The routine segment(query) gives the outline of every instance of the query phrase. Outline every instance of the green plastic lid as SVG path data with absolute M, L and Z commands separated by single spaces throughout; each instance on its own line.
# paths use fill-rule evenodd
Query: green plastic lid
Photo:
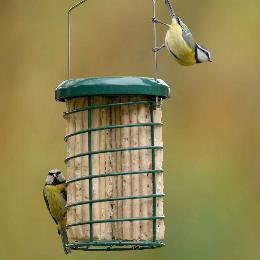
M 55 95 L 56 100 L 64 102 L 66 98 L 102 95 L 138 95 L 157 96 L 163 98 L 169 97 L 170 93 L 170 88 L 164 81 L 159 79 L 157 82 L 154 78 L 141 77 L 98 77 L 94 78 L 83 78 L 71 80 L 67 80 L 63 82 L 56 88 Z

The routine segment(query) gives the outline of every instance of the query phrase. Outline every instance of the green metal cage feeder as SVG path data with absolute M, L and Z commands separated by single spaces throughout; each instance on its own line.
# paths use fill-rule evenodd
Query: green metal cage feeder
M 169 88 L 165 82 L 157 79 L 157 72 L 155 78 L 139 77 L 105 77 L 70 79 L 70 43 L 69 45 L 69 79 L 61 83 L 55 91 L 55 97 L 57 101 L 66 102 L 67 110 L 64 115 L 67 124 L 65 140 L 67 144 L 67 156 L 65 160 L 67 167 L 67 231 L 70 242 L 66 246 L 74 250 L 94 251 L 109 250 L 137 250 L 157 248 L 164 246 L 163 181 L 163 170 L 162 163 L 163 157 L 161 100 L 169 97 L 170 92 Z M 70 15 L 71 11 L 85 2 L 85 0 L 72 7 L 69 11 L 69 44 L 70 42 Z M 156 52 L 155 54 L 155 68 L 157 67 Z

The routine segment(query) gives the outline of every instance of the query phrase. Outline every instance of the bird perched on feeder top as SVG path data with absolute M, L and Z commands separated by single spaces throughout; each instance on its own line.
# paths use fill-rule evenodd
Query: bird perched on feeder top
M 211 62 L 211 54 L 206 48 L 201 45 L 196 43 L 189 29 L 188 28 L 175 13 L 172 6 L 169 1 L 170 0 L 165 0 L 165 3 L 171 15 L 172 21 L 170 25 L 165 23 L 154 17 L 153 16 L 152 22 L 166 25 L 168 28 L 165 39 L 165 43 L 161 47 L 157 47 L 153 49 L 154 53 L 158 51 L 164 47 L 166 47 L 169 52 L 174 56 L 178 63 L 182 65 L 189 66 L 198 63 L 207 62 L 207 61 Z
M 58 233 L 61 237 L 64 250 L 65 254 L 70 253 L 70 249 L 65 246 L 68 244 L 68 239 L 67 234 L 65 229 L 66 223 L 66 211 L 65 207 L 67 199 L 66 180 L 62 173 L 59 169 L 53 169 L 48 172 L 43 190 L 43 194 L 46 205 L 52 217 L 57 225 Z

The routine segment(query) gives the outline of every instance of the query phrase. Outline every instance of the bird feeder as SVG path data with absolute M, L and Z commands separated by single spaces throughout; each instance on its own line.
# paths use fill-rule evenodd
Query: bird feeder
M 67 144 L 67 156 L 65 160 L 67 168 L 67 231 L 69 242 L 66 246 L 75 250 L 122 250 L 155 248 L 164 246 L 164 234 L 165 230 L 163 208 L 163 164 L 162 119 L 161 100 L 169 97 L 169 88 L 165 82 L 157 79 L 157 74 L 155 78 L 141 77 L 105 77 L 70 79 L 70 43 L 69 45 L 69 64 L 68 79 L 60 84 L 55 91 L 56 100 L 66 103 L 67 111 L 63 114 L 67 124 L 65 140 Z M 68 14 L 70 24 L 70 14 L 72 10 L 85 2 L 85 0 L 72 7 Z M 69 27 L 69 44 L 70 42 L 70 26 Z M 156 66 L 156 52 L 155 54 L 155 68 Z

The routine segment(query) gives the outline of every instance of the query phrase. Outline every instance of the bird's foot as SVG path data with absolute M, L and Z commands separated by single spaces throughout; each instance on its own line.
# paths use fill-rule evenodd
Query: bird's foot
M 160 47 L 156 47 L 152 48 L 152 51 L 155 53 L 159 51 L 166 46 L 164 45 L 166 44 L 162 44 Z
M 154 47 L 156 48 L 152 48 L 152 51 L 155 53 L 159 51 L 161 49 L 158 47 Z
M 165 25 L 165 26 L 170 27 L 170 25 L 167 25 L 169 24 L 163 22 L 157 18 L 156 17 L 152 17 L 152 21 L 153 23 Z
M 155 17 L 152 17 L 152 22 L 155 23 L 160 23 L 160 20 Z

